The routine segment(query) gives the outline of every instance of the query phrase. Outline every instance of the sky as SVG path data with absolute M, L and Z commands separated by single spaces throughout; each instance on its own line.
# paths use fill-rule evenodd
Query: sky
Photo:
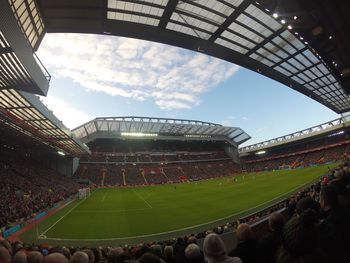
M 262 75 L 231 63 L 199 53 L 167 45 L 122 37 L 81 34 L 46 34 L 37 54 L 52 76 L 47 97 L 41 97 L 44 103 L 68 128 L 72 129 L 97 117 L 137 116 L 175 118 L 197 120 L 217 123 L 225 126 L 240 127 L 253 138 L 242 146 L 260 142 L 281 136 L 320 124 L 340 117 L 339 115 L 314 100 Z

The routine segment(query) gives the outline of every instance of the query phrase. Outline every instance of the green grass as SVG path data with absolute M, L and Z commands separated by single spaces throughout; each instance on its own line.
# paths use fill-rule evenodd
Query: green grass
M 166 239 L 180 235 L 204 230 L 266 207 L 290 194 L 306 184 L 311 182 L 326 172 L 328 165 L 301 169 L 247 174 L 236 177 L 238 181 L 234 184 L 230 178 L 221 178 L 197 182 L 167 185 L 129 188 L 105 188 L 94 191 L 89 198 L 81 201 L 74 201 L 54 215 L 40 223 L 34 228 L 21 235 L 21 240 L 28 242 L 34 242 L 68 244 L 118 244 L 126 242 L 131 243 L 152 240 Z M 46 239 L 37 239 L 40 234 L 46 235 Z

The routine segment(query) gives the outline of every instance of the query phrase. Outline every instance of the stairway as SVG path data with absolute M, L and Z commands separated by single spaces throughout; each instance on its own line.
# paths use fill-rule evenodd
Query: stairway
M 105 178 L 106 172 L 106 170 L 104 169 L 102 170 L 101 171 L 102 175 L 101 186 L 104 187 Z
M 124 187 L 125 186 L 127 185 L 126 180 L 125 171 L 122 171 L 123 183 Z
M 147 181 L 145 176 L 143 170 L 141 170 L 141 174 L 144 180 L 146 185 L 148 185 L 148 181 Z
M 164 172 L 163 168 L 159 169 L 161 170 L 161 175 L 162 173 L 165 177 L 167 182 L 169 182 L 169 179 L 165 172 Z

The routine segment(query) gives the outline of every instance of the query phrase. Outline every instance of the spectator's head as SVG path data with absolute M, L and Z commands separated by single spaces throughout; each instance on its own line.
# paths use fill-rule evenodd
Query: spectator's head
M 320 205 L 323 210 L 328 210 L 337 206 L 338 204 L 338 196 L 337 191 L 335 187 L 331 185 L 327 185 L 327 186 L 322 187 L 320 194 Z
M 197 240 L 195 236 L 190 236 L 187 241 L 188 244 L 195 243 L 193 244 L 197 244 Z
M 315 200 L 308 196 L 299 200 L 298 204 L 297 202 L 296 211 L 299 216 L 302 212 L 303 212 L 308 209 L 310 209 L 314 210 L 318 215 L 320 211 L 320 205 Z
M 205 257 L 208 259 L 208 262 L 219 261 L 224 260 L 227 256 L 227 254 L 226 249 L 222 240 L 217 234 L 213 233 L 211 233 L 205 237 L 203 244 L 203 249 Z
M 198 245 L 193 243 L 192 243 L 188 245 L 185 250 L 185 254 L 187 261 L 192 263 L 198 262 L 202 262 L 204 261 L 203 258 L 201 251 Z
M 81 251 L 87 254 L 89 259 L 89 263 L 94 263 L 95 261 L 95 257 L 93 252 L 91 252 L 93 251 L 89 249 L 85 249 Z
M 63 247 L 61 251 L 62 254 L 69 260 L 70 260 L 71 256 L 70 250 L 68 248 L 64 247 Z
M 311 209 L 308 209 L 299 216 L 294 217 L 286 223 L 282 231 L 282 244 L 283 248 L 289 255 L 294 256 L 302 256 L 311 253 L 317 249 L 319 244 L 318 234 L 318 230 L 316 227 L 316 223 L 318 219 L 316 212 Z
M 91 249 L 94 254 L 95 262 L 96 263 L 100 263 L 102 256 L 101 250 L 97 248 L 93 248 Z
M 173 257 L 174 250 L 172 246 L 165 246 L 164 250 L 164 254 L 165 258 L 169 258 Z
M 269 229 L 274 232 L 281 232 L 282 229 L 285 223 L 285 219 L 283 215 L 279 213 L 275 212 L 269 216 L 269 222 L 268 220 L 269 225 Z
M 9 252 L 5 247 L 1 246 L 0 247 L 0 262 L 7 263 L 11 263 L 11 257 Z
M 151 246 L 151 253 L 152 253 L 157 256 L 160 257 L 162 257 L 162 248 L 159 244 L 155 244 Z
M 27 263 L 41 263 L 43 259 L 43 255 L 40 252 L 36 251 L 32 251 L 27 254 Z
M 111 250 L 108 255 L 108 263 L 118 263 L 123 262 L 128 259 L 129 259 L 129 257 L 124 251 L 121 247 L 118 247 Z
M 138 263 L 162 263 L 161 259 L 157 256 L 151 253 L 146 253 L 142 255 L 138 261 L 140 262 Z
M 254 234 L 249 225 L 245 223 L 241 223 L 243 224 L 239 224 L 236 230 L 236 236 L 239 241 L 243 241 L 247 240 L 252 239 L 254 238 Z
M 12 247 L 10 243 L 8 242 L 10 241 L 4 240 L 0 240 L 0 246 L 5 247 L 8 251 L 10 254 L 11 256 L 12 252 Z
M 42 263 L 68 263 L 68 261 L 64 255 L 59 253 L 53 253 L 48 255 L 43 259 Z
M 12 263 L 27 263 L 27 257 L 24 251 L 18 251 L 14 256 L 12 260 Z
M 88 255 L 84 252 L 80 251 L 76 251 L 71 258 L 71 263 L 89 263 L 89 259 Z

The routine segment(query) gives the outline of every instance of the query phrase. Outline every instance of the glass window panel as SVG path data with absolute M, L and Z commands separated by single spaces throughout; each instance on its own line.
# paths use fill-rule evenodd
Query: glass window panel
M 219 38 L 214 42 L 216 43 L 223 46 L 238 52 L 244 54 L 248 51 L 248 50 L 234 44 L 223 39 Z
M 248 27 L 246 28 L 251 28 L 255 31 L 260 33 L 261 34 L 266 37 L 270 36 L 272 33 L 273 32 L 263 25 L 259 23 L 247 16 L 243 14 L 242 14 L 237 18 L 237 22 L 238 21 L 246 26 Z
M 312 65 L 309 60 L 308 60 L 301 54 L 297 54 L 299 55 L 295 56 L 295 59 L 299 61 L 301 63 L 306 67 L 310 67 Z
M 254 53 L 250 55 L 250 57 L 258 61 L 259 61 L 264 64 L 270 67 L 274 65 L 274 63 L 267 59 L 259 55 L 259 54 Z
M 314 89 L 310 84 L 306 84 L 305 87 L 310 90 L 314 90 Z
M 244 11 L 249 14 L 253 17 L 260 21 L 260 22 L 264 24 L 270 28 L 274 30 L 277 30 L 281 28 L 282 26 L 273 18 L 264 12 L 253 5 L 251 5 Z
M 278 66 L 274 68 L 276 70 L 287 76 L 289 76 L 292 74 L 284 68 L 280 66 Z
M 299 72 L 299 70 L 293 66 L 286 62 L 282 63 L 281 66 L 282 66 L 286 69 L 294 74 L 298 72 Z
M 315 75 L 315 74 L 309 70 L 305 70 L 304 73 L 306 75 L 311 79 L 314 79 L 318 77 L 316 76 Z
M 314 64 L 318 63 L 319 62 L 320 62 L 318 58 L 309 50 L 307 50 L 302 53 Z
M 299 73 L 297 76 L 306 82 L 310 81 L 311 79 L 303 73 Z
M 255 45 L 255 44 L 247 40 L 246 39 L 236 35 L 228 31 L 224 31 L 222 34 L 222 36 L 242 45 L 245 46 L 250 49 L 256 46 Z
M 317 67 L 314 67 L 309 70 L 311 71 L 318 77 L 320 77 L 324 75 L 319 71 Z
M 297 50 L 292 46 L 284 39 L 278 36 L 279 37 L 275 37 L 272 41 L 281 48 L 283 49 L 290 54 L 293 54 L 297 52 Z
M 288 61 L 288 62 L 298 68 L 300 71 L 304 69 L 305 67 L 303 64 L 299 63 L 300 62 L 294 59 L 295 58 L 290 58 Z
M 257 50 L 257 54 L 258 53 L 267 58 L 275 62 L 276 63 L 280 61 L 280 58 L 274 55 L 274 54 L 267 50 L 263 48 L 261 48 Z
M 264 38 L 242 26 L 234 22 L 229 26 L 230 31 L 231 30 L 234 31 L 243 35 L 248 38 L 253 40 L 255 43 L 259 43 L 263 41 L 264 39 Z

